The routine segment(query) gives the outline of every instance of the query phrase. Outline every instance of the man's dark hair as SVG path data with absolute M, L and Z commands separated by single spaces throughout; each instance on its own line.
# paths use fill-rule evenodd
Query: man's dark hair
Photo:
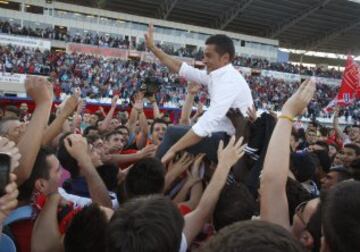
M 352 162 L 350 166 L 350 170 L 352 178 L 358 181 L 360 181 L 360 159 L 356 158 L 358 159 L 356 159 Z
M 360 236 L 360 198 L 357 196 L 360 195 L 360 182 L 356 181 L 350 181 L 348 182 L 344 182 L 337 185 L 330 190 L 322 200 L 322 223 L 325 240 L 331 251 L 341 252 L 356 251 L 360 251 L 360 239 L 356 239 Z
M 121 197 L 119 195 L 123 194 L 126 200 L 136 197 L 154 194 L 160 194 L 163 192 L 165 183 L 165 169 L 162 163 L 158 159 L 152 158 L 147 158 L 136 162 L 134 166 L 130 169 L 123 184 L 119 185 L 118 187 L 118 200 L 122 202 L 125 200 Z M 119 191 L 123 189 L 123 193 Z
M 107 141 L 114 135 L 121 135 L 123 134 L 119 131 L 115 130 L 113 131 L 111 131 L 107 133 L 103 136 L 105 138 L 103 139 Z
M 200 252 L 231 252 L 235 251 L 240 252 L 294 252 L 303 252 L 305 251 L 301 244 L 286 230 L 280 226 L 268 222 L 260 221 L 241 221 L 243 222 L 238 222 L 223 229 L 209 240 L 200 250 Z
M 136 252 L 151 251 L 162 252 L 179 251 L 182 238 L 182 232 L 184 225 L 184 220 L 176 206 L 166 197 L 158 195 L 151 195 L 153 196 L 140 197 L 127 202 L 115 212 L 108 226 L 106 234 L 106 242 L 107 252 L 112 252 L 127 251 Z
M 289 219 L 291 225 L 292 223 L 294 213 L 295 215 L 295 210 L 298 205 L 303 202 L 312 199 L 311 194 L 297 181 L 293 179 L 289 178 L 287 180 L 286 188 L 286 192 L 288 201 L 289 213 Z
M 168 126 L 168 123 L 164 120 L 159 118 L 155 118 L 152 123 L 150 128 L 150 132 L 152 135 L 154 128 L 155 124 L 166 124 L 164 125 Z
M 101 139 L 100 135 L 96 134 L 94 135 L 87 135 L 86 137 L 88 144 L 92 144 L 98 140 Z
M 92 252 L 105 251 L 105 235 L 108 221 L 104 212 L 100 208 L 97 204 L 90 204 L 92 205 L 86 206 L 75 215 L 72 220 L 66 232 L 64 239 L 64 246 L 65 252 L 74 252 L 83 251 Z
M 354 150 L 357 156 L 359 156 L 360 154 L 360 147 L 358 145 L 351 143 L 347 144 L 346 145 L 345 143 L 344 148 L 348 148 Z
M 320 146 L 324 148 L 328 153 L 329 151 L 329 146 L 326 142 L 322 141 L 316 141 L 316 143 L 315 144 Z
M 246 220 L 250 220 L 254 214 L 256 210 L 256 202 L 254 198 L 245 185 L 236 183 L 237 184 L 227 185 L 223 188 L 213 214 L 213 220 L 215 229 L 219 230 L 226 226 L 230 225 L 236 222 Z
M 98 128 L 95 126 L 89 125 L 91 126 L 86 127 L 83 133 L 84 138 L 85 137 L 89 134 L 91 130 L 95 130 L 98 131 Z
M 79 168 L 77 160 L 72 157 L 67 150 L 65 144 L 65 138 L 71 134 L 72 133 L 66 133 L 60 138 L 58 147 L 57 156 L 60 162 L 61 166 L 65 169 L 70 173 L 72 178 L 75 178 L 79 176 L 80 169 Z
M 329 172 L 337 172 L 338 176 L 337 183 L 347 180 L 351 179 L 352 177 L 351 171 L 348 169 L 342 166 L 335 166 L 330 169 Z
M 129 134 L 129 130 L 128 127 L 124 126 L 126 125 L 121 125 L 117 127 L 116 126 L 115 130 L 121 132 L 120 130 L 122 129 L 126 129 Z
M 235 55 L 235 49 L 234 44 L 231 38 L 226 35 L 222 34 L 215 34 L 217 35 L 213 35 L 208 38 L 205 43 L 207 45 L 215 45 L 215 50 L 218 54 L 222 56 L 226 53 L 228 53 L 230 62 L 234 59 Z
M 19 187 L 19 193 L 18 200 L 23 201 L 28 201 L 31 199 L 35 184 L 36 180 L 41 178 L 45 179 L 49 179 L 50 175 L 50 168 L 51 168 L 48 161 L 47 162 L 47 157 L 55 154 L 53 150 L 49 148 L 42 147 L 39 151 L 36 158 L 30 177 Z

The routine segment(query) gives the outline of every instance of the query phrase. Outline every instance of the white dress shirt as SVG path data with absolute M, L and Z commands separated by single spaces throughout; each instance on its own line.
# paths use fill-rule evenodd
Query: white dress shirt
M 226 114 L 230 108 L 239 108 L 245 117 L 247 108 L 253 106 L 253 101 L 250 89 L 247 83 L 241 74 L 230 64 L 215 70 L 208 74 L 203 70 L 197 69 L 183 62 L 179 72 L 179 75 L 190 81 L 194 81 L 207 87 L 210 98 L 210 105 L 208 109 L 192 128 L 196 135 L 203 137 L 211 136 L 212 133 L 217 132 L 225 132 L 229 135 L 235 135 L 235 130 L 230 120 L 226 116 Z

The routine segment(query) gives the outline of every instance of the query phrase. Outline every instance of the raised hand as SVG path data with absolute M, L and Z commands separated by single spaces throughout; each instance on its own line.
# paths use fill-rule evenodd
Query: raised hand
M 153 24 L 149 24 L 148 30 L 146 34 L 144 35 L 145 39 L 145 43 L 148 49 L 151 50 L 155 47 L 154 42 L 153 35 L 154 29 Z
M 201 89 L 201 85 L 198 84 L 194 82 L 189 82 L 188 85 L 188 92 L 193 95 L 196 95 L 199 91 Z
M 168 167 L 168 171 L 178 169 L 184 170 L 188 169 L 193 162 L 194 161 L 194 157 L 190 154 L 186 152 L 184 152 L 182 156 L 176 161 L 171 160 Z
M 70 116 L 76 109 L 77 108 L 79 103 L 79 98 L 75 95 L 71 95 L 66 101 L 62 109 L 61 110 L 66 116 Z
M 0 222 L 1 224 L 10 213 L 11 211 L 15 209 L 18 203 L 17 198 L 19 193 L 17 185 L 15 181 L 16 181 L 16 176 L 10 172 L 9 177 L 10 175 L 10 180 L 9 184 L 5 187 L 5 193 L 0 199 Z
M 32 98 L 36 105 L 42 104 L 45 103 L 51 103 L 53 98 L 53 89 L 52 85 L 46 78 L 38 76 L 27 76 L 25 80 L 25 89 L 28 96 Z
M 246 145 L 242 145 L 243 141 L 243 137 L 240 137 L 238 141 L 236 143 L 235 140 L 235 136 L 232 136 L 227 146 L 224 149 L 224 142 L 222 141 L 221 140 L 218 149 L 218 163 L 224 165 L 229 168 L 230 168 L 245 154 L 244 149 Z
M 114 96 L 113 96 L 111 104 L 112 107 L 116 107 L 118 99 L 120 98 L 118 97 L 120 96 L 116 95 Z
M 146 146 L 141 150 L 139 151 L 141 156 L 141 158 L 145 158 L 154 157 L 156 153 L 157 149 L 157 146 L 155 145 L 151 144 Z
M 287 115 L 294 117 L 302 114 L 302 113 L 309 103 L 313 97 L 316 90 L 316 85 L 314 80 L 312 79 L 308 79 L 303 82 L 299 88 L 286 102 L 283 106 L 282 110 L 282 114 Z
M 68 136 L 67 136 L 64 141 L 64 144 L 67 150 L 72 157 L 78 161 L 82 158 L 88 156 L 89 158 L 88 151 L 88 146 L 87 142 L 85 138 L 78 134 L 72 134 Z

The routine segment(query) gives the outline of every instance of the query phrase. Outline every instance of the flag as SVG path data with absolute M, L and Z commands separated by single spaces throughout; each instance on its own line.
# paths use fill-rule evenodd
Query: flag
M 359 64 L 356 63 L 350 55 L 349 55 L 346 62 L 345 69 L 343 75 L 340 89 L 338 94 L 336 98 L 337 102 L 337 105 L 344 106 L 351 104 L 354 100 L 356 98 L 360 98 L 360 68 Z

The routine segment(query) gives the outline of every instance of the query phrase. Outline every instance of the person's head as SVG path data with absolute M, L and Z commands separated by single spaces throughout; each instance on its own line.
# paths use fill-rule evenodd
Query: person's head
M 243 222 L 238 222 L 223 229 L 209 240 L 200 250 L 200 252 L 230 252 L 234 251 L 241 252 L 295 252 L 304 252 L 304 249 L 300 243 L 292 237 L 288 231 L 282 227 L 268 222 L 260 221 L 241 221 Z
M 128 143 L 129 138 L 130 134 L 129 130 L 126 126 L 122 125 L 121 125 L 117 127 L 116 130 L 117 131 L 121 132 L 121 134 L 122 134 L 124 138 L 126 143 Z
M 321 179 L 321 189 L 324 190 L 328 190 L 330 189 L 337 184 L 345 180 L 347 180 L 351 178 L 351 174 L 349 170 L 346 168 L 342 166 L 338 166 L 336 167 L 332 167 L 328 173 L 327 172 L 326 176 Z
M 213 223 L 216 230 L 219 230 L 226 226 L 230 225 L 238 221 L 249 220 L 254 214 L 256 210 L 256 202 L 254 198 L 245 185 L 241 184 L 234 184 L 230 185 L 226 185 L 223 189 L 221 193 L 213 214 Z
M 318 139 L 317 135 L 317 131 L 310 129 L 308 129 L 306 133 L 306 141 L 307 141 L 309 145 L 315 144 Z
M 209 73 L 230 63 L 231 63 L 234 58 L 235 54 L 235 48 L 233 42 L 231 38 L 225 35 L 221 34 L 211 35 L 206 41 L 205 44 L 206 46 L 204 51 L 204 55 L 203 62 L 206 67 L 208 73 Z
M 324 150 L 328 152 L 329 152 L 329 147 L 327 143 L 323 141 L 315 141 L 317 142 L 309 146 L 309 150 L 312 151 L 320 150 Z
M 358 157 L 359 157 L 360 153 L 360 148 L 358 145 L 354 144 L 346 144 L 344 145 L 343 156 L 343 163 L 345 167 L 350 167 L 351 163 Z
M 19 188 L 19 201 L 30 201 L 33 193 L 38 192 L 47 195 L 51 193 L 56 192 L 58 188 L 61 176 L 61 171 L 60 164 L 53 151 L 49 149 L 45 148 L 41 148 L 38 153 L 30 176 Z
M 104 251 L 106 246 L 105 241 L 105 235 L 107 226 L 113 214 L 113 210 L 111 209 L 101 207 L 95 203 L 90 205 L 86 206 L 77 213 L 75 215 L 71 221 L 66 231 L 64 238 L 64 246 L 65 252 L 80 251 L 86 251 L 91 252 Z
M 321 252 L 339 252 L 360 251 L 360 232 L 359 225 L 360 227 L 360 198 L 357 196 L 360 195 L 360 182 L 356 181 L 346 181 L 335 186 L 330 190 L 328 192 L 322 200 L 321 207 L 322 205 L 322 224 L 323 236 L 321 248 Z
M 18 118 L 14 117 L 10 117 L 8 118 L 2 119 L 0 122 L 0 135 L 6 137 L 10 140 L 16 142 L 14 143 L 18 143 L 23 135 L 26 129 L 26 124 L 21 122 Z
M 167 122 L 161 119 L 157 118 L 158 119 L 154 119 L 150 129 L 152 140 L 153 143 L 157 145 L 159 145 L 162 141 L 164 137 L 168 126 Z
M 340 152 L 337 152 L 334 158 L 333 163 L 334 166 L 343 165 L 343 158 L 344 154 L 343 156 L 343 151 L 338 151 Z
M 104 136 L 104 145 L 106 149 L 110 152 L 116 152 L 120 151 L 125 147 L 126 143 L 126 141 L 123 135 L 118 131 L 111 131 Z
M 355 142 L 359 140 L 360 136 L 360 126 L 356 125 L 352 126 L 350 130 L 349 137 L 352 142 Z
M 83 123 L 87 124 L 91 124 L 90 123 L 91 114 L 86 112 L 86 113 L 83 114 Z
M 339 149 L 337 145 L 332 143 L 333 144 L 329 144 L 329 157 L 333 159 L 333 157 L 334 159 L 337 153 L 338 153 L 338 149 Z
M 293 173 L 297 181 L 301 182 L 302 183 L 310 179 L 314 176 L 315 170 L 316 168 L 315 163 L 312 157 L 313 154 L 305 151 L 301 152 L 297 152 L 291 153 L 290 158 L 290 169 Z
M 292 223 L 291 232 L 294 237 L 298 240 L 300 241 L 303 237 L 305 231 L 310 219 L 315 212 L 320 202 L 319 198 L 317 198 L 310 200 L 306 200 L 300 203 L 296 206 L 294 214 L 290 217 L 292 217 Z
M 179 251 L 182 240 L 182 232 L 184 225 L 184 220 L 176 206 L 171 200 L 166 197 L 158 195 L 153 195 L 149 196 L 136 198 L 123 204 L 115 213 L 108 226 L 106 234 L 106 242 L 107 252 L 130 251 L 134 252 L 149 251 L 165 252 L 174 251 Z
M 17 107 L 13 105 L 10 105 L 5 107 L 5 111 L 3 117 L 6 118 L 20 118 L 21 110 L 17 108 Z
M 349 170 L 351 174 L 352 178 L 358 181 L 360 181 L 360 159 L 358 158 L 356 159 L 352 162 Z
M 114 130 L 119 126 L 121 125 L 120 121 L 116 118 L 112 118 L 110 122 L 109 129 L 110 131 Z
M 28 111 L 28 107 L 27 103 L 21 103 L 19 108 L 23 114 L 26 114 Z
M 97 126 L 97 122 L 98 122 L 100 118 L 99 117 L 97 114 L 91 114 L 89 119 L 88 123 L 93 126 Z
M 158 159 L 152 158 L 147 158 L 139 161 L 135 163 L 133 167 L 131 167 L 125 179 L 124 183 L 118 186 L 118 198 L 119 202 L 124 200 L 128 200 L 136 197 L 154 194 L 159 194 L 163 193 L 165 182 L 165 169 L 162 163 Z M 122 194 L 123 197 L 119 196 Z
M 290 146 L 292 151 L 296 151 L 297 147 L 298 147 L 299 141 L 300 140 L 298 134 L 295 130 L 292 130 L 291 136 L 290 139 Z
M 129 113 L 126 111 L 122 111 L 118 113 L 118 117 L 122 125 L 126 125 L 126 124 L 128 121 Z
M 307 128 L 307 131 L 313 131 L 317 132 L 318 126 L 319 128 L 319 123 L 316 121 L 310 121 Z
M 309 201 L 312 198 L 309 192 L 297 181 L 293 179 L 289 178 L 288 178 L 286 186 L 286 193 L 288 201 L 289 215 L 289 220 L 292 225 L 293 217 L 296 211 L 296 207 L 301 203 L 305 201 Z
M 57 156 L 60 162 L 62 167 L 68 171 L 71 175 L 72 178 L 77 178 L 80 174 L 80 168 L 79 168 L 77 160 L 71 156 L 67 149 L 65 145 L 65 141 L 68 141 L 68 137 L 72 134 L 70 133 L 66 133 L 60 138 L 57 152 Z
M 87 127 L 86 127 L 83 133 L 83 136 L 86 137 L 92 135 L 97 135 L 99 132 L 96 126 L 89 126 Z

